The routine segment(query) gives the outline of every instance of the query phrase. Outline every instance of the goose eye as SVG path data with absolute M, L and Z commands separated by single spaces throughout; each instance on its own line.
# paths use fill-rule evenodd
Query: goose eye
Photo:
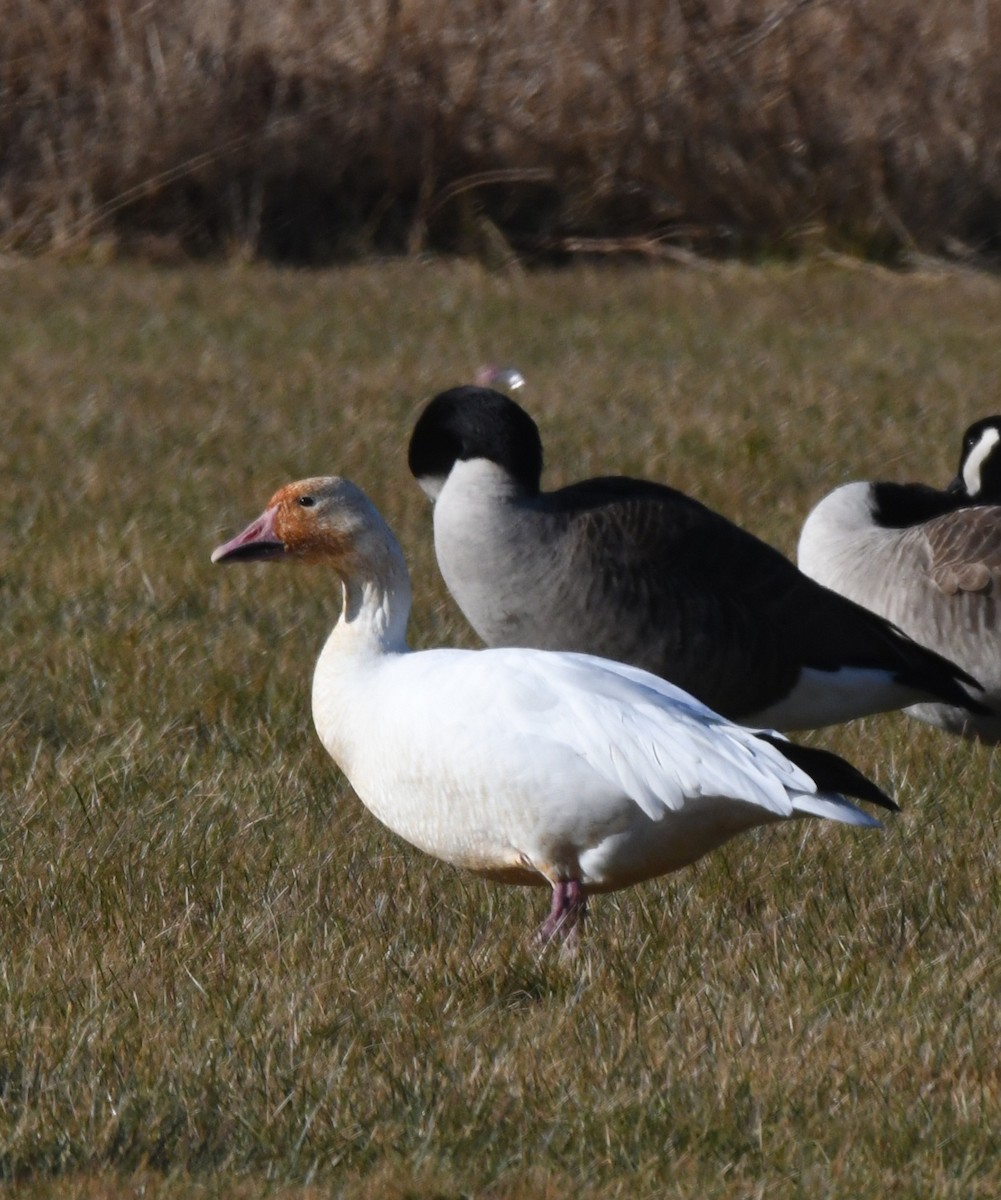
M 311 507 L 315 505 L 315 498 L 309 495 L 299 496 L 298 501 L 299 505 L 306 508 Z

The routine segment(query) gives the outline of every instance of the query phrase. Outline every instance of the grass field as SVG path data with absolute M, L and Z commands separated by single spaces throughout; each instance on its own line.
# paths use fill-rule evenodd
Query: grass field
M 0 517 L 3 641 L 0 842 L 0 1180 L 22 1197 L 476 1197 L 508 1198 L 993 1197 L 1001 1187 L 1001 881 L 995 755 L 894 715 L 817 735 L 894 790 L 904 810 L 881 834 L 816 825 L 762 831 L 674 877 L 597 901 L 582 952 L 571 962 L 527 945 L 545 898 L 465 878 L 405 847 L 370 819 L 324 755 L 310 727 L 307 692 L 314 657 L 335 614 L 332 582 L 320 572 L 213 568 L 211 547 L 243 526 L 286 479 L 336 470 L 364 485 L 401 536 L 415 578 L 414 644 L 474 643 L 434 573 L 428 505 L 405 471 L 406 436 L 421 404 L 486 361 L 515 362 L 530 381 L 523 397 L 544 431 L 551 484 L 602 470 L 648 475 L 691 491 L 791 553 L 807 507 L 838 482 L 855 477 L 950 479 L 964 423 L 999 408 L 1001 282 L 973 274 L 898 275 L 831 265 L 693 272 L 614 270 L 491 276 L 471 266 L 409 263 L 310 274 L 264 269 L 69 268 L 30 262 L 0 269 L 0 455 L 6 500 Z

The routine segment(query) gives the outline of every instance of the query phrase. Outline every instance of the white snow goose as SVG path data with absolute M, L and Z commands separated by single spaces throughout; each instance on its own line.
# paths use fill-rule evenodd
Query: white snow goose
M 751 827 L 809 815 L 868 827 L 879 823 L 849 803 L 843 792 L 894 810 L 894 803 L 850 764 L 826 751 L 792 745 L 776 734 L 756 733 L 732 724 L 674 686 L 635 668 L 584 655 L 513 648 L 477 651 L 444 649 L 409 652 L 405 638 L 410 601 L 409 575 L 397 540 L 364 493 L 344 478 L 311 478 L 280 488 L 256 522 L 212 553 L 213 562 L 266 560 L 326 564 L 339 577 L 342 609 L 315 667 L 312 696 L 313 719 L 322 742 L 372 814 L 403 838 L 433 856 L 501 882 L 552 887 L 552 911 L 539 933 L 545 939 L 570 932 L 583 916 L 588 895 L 624 887 L 678 869 Z
M 687 495 L 656 483 L 620 477 L 595 478 L 552 492 L 541 492 L 542 447 L 537 425 L 515 401 L 493 390 L 466 385 L 437 395 L 418 417 L 409 446 L 409 468 L 433 503 L 436 558 L 446 585 L 473 628 L 489 646 L 525 646 L 592 653 L 641 667 L 673 682 L 731 720 L 786 729 L 819 727 L 933 698 L 982 710 L 961 685 L 978 686 L 967 673 L 906 637 L 889 622 L 810 580 L 778 551 Z
M 964 434 L 957 478 L 943 491 L 920 483 L 854 482 L 839 487 L 813 508 L 802 529 L 798 551 L 799 567 L 811 577 L 893 621 L 917 641 L 951 659 L 976 677 L 985 687 L 984 699 L 994 712 L 978 716 L 954 704 L 919 704 L 905 710 L 918 719 L 955 733 L 990 742 L 1001 742 L 1001 416 L 990 416 L 971 425 Z

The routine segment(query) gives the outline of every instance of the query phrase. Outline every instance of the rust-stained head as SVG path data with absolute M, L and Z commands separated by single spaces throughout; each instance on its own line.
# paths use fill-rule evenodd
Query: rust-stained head
M 382 541 L 389 531 L 364 493 L 349 481 L 338 477 L 314 477 L 285 485 L 272 496 L 263 514 L 232 539 L 215 549 L 212 555 L 212 562 L 291 560 L 310 563 L 324 562 L 350 572 L 366 534 L 377 531 Z

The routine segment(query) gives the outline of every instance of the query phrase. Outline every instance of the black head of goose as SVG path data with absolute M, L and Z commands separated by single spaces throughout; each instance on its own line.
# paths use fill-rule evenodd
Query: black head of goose
M 1001 505 L 1001 414 L 979 419 L 970 425 L 964 433 L 957 476 L 948 487 L 947 491 L 967 505 Z
M 945 656 L 975 676 L 984 685 L 983 699 L 993 712 L 976 715 L 957 705 L 923 703 L 907 709 L 912 716 L 953 732 L 995 743 L 1001 739 L 1001 418 L 994 415 L 972 424 L 964 433 L 958 475 L 945 490 L 918 483 L 854 482 L 835 489 L 812 510 L 802 529 L 798 551 L 799 567 L 815 579 L 893 621 L 917 641 Z
M 434 503 L 435 552 L 445 583 L 472 626 L 488 645 L 576 650 L 626 662 L 667 678 L 733 720 L 788 729 L 818 727 L 932 698 L 980 709 L 961 684 L 976 688 L 975 680 L 944 659 L 915 644 L 883 619 L 810 580 L 776 550 L 681 492 L 652 482 L 619 477 L 595 478 L 549 493 L 540 489 L 543 460 L 539 430 L 526 412 L 505 394 L 467 385 L 436 395 L 417 420 L 409 446 L 409 468 Z

